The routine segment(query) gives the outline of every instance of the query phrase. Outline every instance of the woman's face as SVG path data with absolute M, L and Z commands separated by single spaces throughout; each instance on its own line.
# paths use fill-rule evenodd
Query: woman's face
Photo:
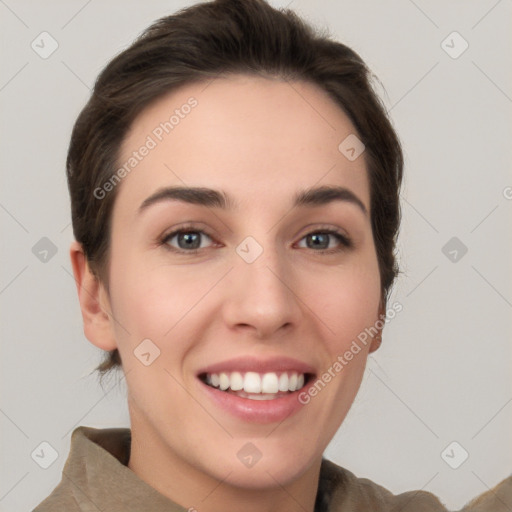
M 111 346 L 119 348 L 127 381 L 134 447 L 163 469 L 167 460 L 184 471 L 206 475 L 243 487 L 258 488 L 292 481 L 320 460 L 323 452 L 348 412 L 360 384 L 371 343 L 358 341 L 358 336 L 379 320 L 380 279 L 370 220 L 369 183 L 364 159 L 341 143 L 356 131 L 346 116 L 326 94 L 314 85 L 245 76 L 235 76 L 183 87 L 148 107 L 136 120 L 122 147 L 119 167 L 127 163 L 113 211 L 107 309 L 110 313 Z M 312 194 L 296 204 L 296 198 L 322 187 L 337 187 L 338 193 Z M 175 188 L 200 188 L 200 192 L 176 192 Z M 307 392 L 316 383 L 316 391 Z

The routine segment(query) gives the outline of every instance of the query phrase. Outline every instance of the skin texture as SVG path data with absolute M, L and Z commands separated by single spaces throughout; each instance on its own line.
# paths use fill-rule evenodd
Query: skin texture
M 264 358 L 290 356 L 313 366 L 318 377 L 331 366 L 365 328 L 375 325 L 381 311 L 379 271 L 370 222 L 369 186 L 364 155 L 351 162 L 337 149 L 341 141 L 356 131 L 343 111 L 315 84 L 237 75 L 183 87 L 156 101 L 140 114 L 123 144 L 120 161 L 124 163 L 168 115 L 194 97 L 198 103 L 120 183 L 113 213 L 108 289 L 93 277 L 78 243 L 72 244 L 71 253 L 87 339 L 104 350 L 119 349 L 127 382 L 132 434 L 132 449 L 129 467 L 146 482 L 185 508 L 194 507 L 202 512 L 239 510 L 242 505 L 245 511 L 313 510 L 322 453 L 344 419 L 360 386 L 368 354 L 379 346 L 374 338 L 306 405 L 280 423 L 255 424 L 222 411 L 207 396 L 196 374 L 204 366 L 241 356 Z M 232 212 L 174 201 L 161 201 L 138 213 L 141 202 L 162 187 L 172 185 L 203 186 L 225 191 L 239 204 Z M 336 201 L 326 205 L 291 208 L 296 191 L 322 185 L 345 186 L 362 201 L 368 213 L 349 201 Z M 190 255 L 175 238 L 160 244 L 165 235 L 189 222 L 204 232 L 199 252 Z M 330 236 L 328 250 L 339 249 L 328 254 L 308 243 L 310 233 L 322 233 L 322 228 L 337 229 L 353 241 L 349 249 Z M 263 248 L 263 253 L 250 265 L 236 253 L 236 247 L 249 235 Z M 150 366 L 144 366 L 133 352 L 143 339 L 150 339 L 162 351 Z M 236 454 L 249 441 L 263 454 L 257 464 L 247 469 Z

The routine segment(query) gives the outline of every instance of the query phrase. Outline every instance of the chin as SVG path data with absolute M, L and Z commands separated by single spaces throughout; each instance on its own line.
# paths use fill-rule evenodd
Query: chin
M 242 442 L 235 440 L 236 448 L 234 460 L 231 456 L 223 457 L 225 464 L 210 467 L 209 471 L 215 478 L 235 487 L 256 490 L 261 490 L 289 485 L 301 477 L 316 462 L 321 462 L 322 453 L 309 455 L 304 451 L 303 440 L 299 440 L 296 445 L 296 449 L 291 452 L 284 442 L 281 448 L 272 446 L 276 443 L 265 443 L 264 440 Z M 213 455 L 208 460 L 217 461 L 222 457 Z M 259 450 L 256 445 L 261 446 Z

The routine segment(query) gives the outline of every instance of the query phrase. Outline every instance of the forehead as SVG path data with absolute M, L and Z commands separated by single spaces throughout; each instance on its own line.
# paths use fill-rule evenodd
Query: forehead
M 242 203 L 254 201 L 282 202 L 284 194 L 294 194 L 297 189 L 325 185 L 341 185 L 349 188 L 358 195 L 369 210 L 369 192 L 364 154 L 352 162 L 340 152 L 339 146 L 347 137 L 356 134 L 355 128 L 340 107 L 320 87 L 304 82 L 290 82 L 253 76 L 235 75 L 206 82 L 187 85 L 158 99 L 137 117 L 122 145 L 119 164 L 128 170 L 122 181 L 117 201 L 136 208 L 150 194 L 160 187 L 172 185 L 206 186 L 225 190 Z

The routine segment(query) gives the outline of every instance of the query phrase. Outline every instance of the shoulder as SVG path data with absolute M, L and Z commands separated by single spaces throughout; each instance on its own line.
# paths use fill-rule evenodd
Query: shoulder
M 70 451 L 62 472 L 61 480 L 51 493 L 32 512 L 54 512 L 58 511 L 75 512 L 82 512 L 86 510 L 99 510 L 95 503 L 104 501 L 101 495 L 103 487 L 109 490 L 111 486 L 124 481 L 124 474 L 130 472 L 125 466 L 129 458 L 130 440 L 131 430 L 126 428 L 95 429 L 91 427 L 81 426 L 72 431 Z M 103 478 L 105 474 L 109 475 L 108 481 Z
M 493 488 L 487 491 L 470 501 L 460 512 L 510 512 L 512 509 L 512 475 L 511 475 Z
M 359 478 L 351 472 L 323 458 L 320 478 L 319 493 L 319 501 L 323 499 L 323 506 L 319 506 L 317 510 L 331 512 L 365 512 L 369 510 L 373 512 L 449 512 L 443 503 L 432 493 L 420 490 L 409 491 L 395 495 L 383 487 L 366 478 Z M 512 512 L 512 474 L 493 488 L 474 498 L 463 507 L 459 512 Z
M 82 512 L 83 508 L 81 508 L 79 503 L 75 499 L 72 493 L 70 493 L 67 485 L 62 481 L 52 492 L 49 496 L 40 503 L 32 512 L 54 512 L 58 511 L 75 512 Z
M 366 478 L 359 478 L 351 472 L 325 459 L 322 464 L 319 489 L 325 496 L 325 505 L 329 505 L 324 509 L 330 512 L 350 510 L 356 512 L 361 512 L 371 510 L 377 512 L 388 512 L 399 510 L 403 512 L 448 512 L 437 496 L 423 490 L 410 491 L 395 495 L 383 487 Z

